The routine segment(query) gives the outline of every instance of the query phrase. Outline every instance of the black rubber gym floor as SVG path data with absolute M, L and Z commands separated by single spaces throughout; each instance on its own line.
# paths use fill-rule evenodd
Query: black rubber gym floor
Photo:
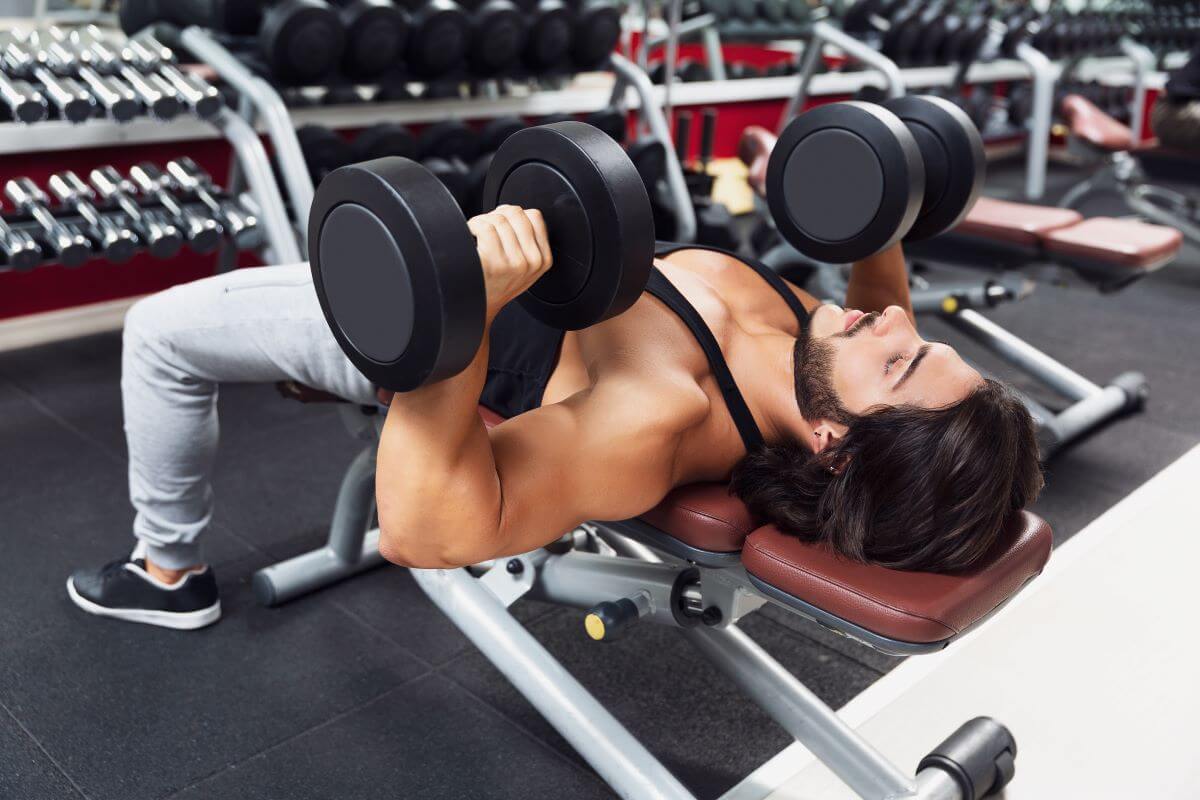
M 333 409 L 282 401 L 266 386 L 232 386 L 222 389 L 217 518 L 205 541 L 222 587 L 225 616 L 217 626 L 197 633 L 180 633 L 88 617 L 69 603 L 63 585 L 72 568 L 116 558 L 132 548 L 118 382 L 120 338 L 111 334 L 0 355 L 0 542 L 0 797 L 16 800 L 174 798 L 596 798 L 613 796 L 596 776 L 424 597 L 405 571 L 388 567 L 272 611 L 255 605 L 248 580 L 256 568 L 313 546 L 322 538 L 341 473 L 357 450 Z M 1142 370 L 1151 382 L 1151 400 L 1144 412 L 1115 423 L 1061 454 L 1047 469 L 1048 487 L 1035 509 L 1066 539 L 1200 440 L 1200 314 L 1200 256 L 1188 251 L 1180 261 L 1115 296 L 1101 297 L 1086 287 L 1044 285 L 1030 298 L 989 315 L 1100 383 L 1127 369 Z M 583 633 L 582 613 L 521 601 L 515 610 L 536 636 L 701 798 L 716 797 L 787 744 L 789 738 L 670 630 L 647 623 L 612 645 L 593 644 Z M 744 629 L 834 707 L 840 706 L 898 663 L 790 615 L 768 609 L 745 620 Z M 1020 182 L 1019 164 L 992 168 L 991 194 L 1014 197 Z M 1079 177 L 1074 170 L 1054 170 L 1051 196 Z

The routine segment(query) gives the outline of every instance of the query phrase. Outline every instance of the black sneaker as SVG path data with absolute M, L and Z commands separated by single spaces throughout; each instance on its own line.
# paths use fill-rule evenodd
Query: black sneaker
M 172 586 L 165 584 L 146 573 L 144 560 L 139 558 L 114 561 L 100 568 L 76 571 L 67 581 L 67 591 L 72 601 L 82 609 L 92 614 L 187 631 L 206 626 L 218 621 L 221 612 L 217 586 L 211 567 L 191 573 Z

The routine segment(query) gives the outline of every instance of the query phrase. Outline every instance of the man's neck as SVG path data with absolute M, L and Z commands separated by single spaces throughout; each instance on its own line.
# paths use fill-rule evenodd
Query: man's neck
M 801 417 L 796 404 L 794 351 L 796 338 L 783 332 L 758 335 L 754 337 L 756 369 L 749 371 L 749 381 L 744 385 L 739 384 L 748 403 L 758 411 L 765 424 L 762 433 L 768 442 L 789 438 L 812 444 L 813 428 Z

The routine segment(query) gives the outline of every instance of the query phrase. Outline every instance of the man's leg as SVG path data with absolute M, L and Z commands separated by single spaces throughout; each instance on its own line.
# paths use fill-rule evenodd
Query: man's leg
M 210 479 L 218 441 L 217 399 L 219 383 L 294 380 L 356 402 L 374 403 L 374 388 L 345 357 L 329 332 L 315 295 L 307 264 L 235 271 L 167 290 L 134 304 L 126 318 L 121 383 L 129 458 L 130 498 L 136 510 L 134 533 L 145 546 L 145 572 L 153 586 L 174 588 L 195 576 L 213 578 L 205 566 L 197 538 L 212 520 L 213 496 Z M 75 574 L 75 590 L 84 577 L 91 591 L 84 594 L 97 600 L 98 575 Z M 161 615 L 136 620 L 152 622 Z

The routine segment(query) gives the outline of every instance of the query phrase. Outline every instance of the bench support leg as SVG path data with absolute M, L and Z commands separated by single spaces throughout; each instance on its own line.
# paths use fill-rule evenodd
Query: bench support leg
M 327 543 L 322 547 L 259 570 L 253 576 L 252 585 L 256 597 L 262 605 L 274 606 L 383 564 L 384 560 L 378 551 L 378 529 L 369 531 L 374 510 L 375 447 L 372 443 L 354 459 L 342 480 Z
M 683 635 L 710 661 L 729 677 L 783 728 L 806 747 L 861 797 L 874 799 L 916 797 L 917 788 L 913 779 L 906 776 L 841 720 L 833 710 L 735 625 L 724 629 L 700 627 L 683 629 Z
M 503 602 L 465 570 L 414 570 L 410 573 L 430 598 L 621 797 L 654 800 L 694 800 L 693 795 L 610 714 L 508 611 Z

